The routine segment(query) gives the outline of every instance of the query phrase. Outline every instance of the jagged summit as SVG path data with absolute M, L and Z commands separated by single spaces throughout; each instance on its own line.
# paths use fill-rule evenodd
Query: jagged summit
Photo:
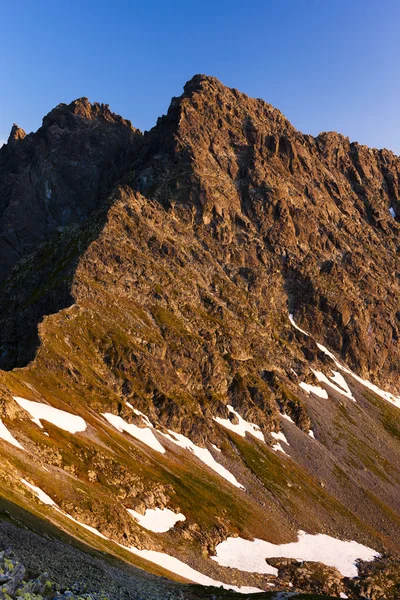
M 74 123 L 77 127 L 79 123 L 83 124 L 86 121 L 94 121 L 98 120 L 127 127 L 134 132 L 139 132 L 132 125 L 130 121 L 125 119 L 111 111 L 108 104 L 102 104 L 96 102 L 92 104 L 86 97 L 82 97 L 71 102 L 69 105 L 61 103 L 46 115 L 43 120 L 43 127 L 48 127 L 55 123 L 63 128 Z M 83 119 L 84 121 L 73 120 L 75 116 Z
M 244 98 L 247 98 L 246 94 L 237 91 L 224 85 L 218 78 L 204 74 L 195 74 L 192 78 L 185 83 L 183 95 L 189 97 L 196 93 L 206 93 L 215 95 L 227 93 L 229 89 L 233 91 Z
M 315 137 L 301 133 L 276 109 L 205 76 L 196 75 L 153 129 L 143 136 L 105 106 L 80 99 L 51 111 L 40 129 L 0 155 L 0 369 L 0 492 L 27 506 L 30 501 L 38 512 L 80 538 L 151 570 L 167 554 L 179 560 L 167 563 L 184 577 L 267 590 L 292 591 L 391 599 L 400 568 L 400 466 L 399 428 L 400 302 L 399 259 L 400 160 L 390 152 L 368 149 L 332 132 Z M 146 529 L 149 510 L 175 521 L 170 530 Z M 343 541 L 357 553 L 343 566 Z M 302 545 L 305 554 L 281 557 L 294 544 Z M 322 555 L 314 535 L 323 534 L 328 554 Z M 246 560 L 257 553 L 257 574 Z M 371 563 L 374 552 L 382 552 L 382 559 Z M 49 502 L 40 506 L 35 495 Z
M 16 124 L 13 124 L 7 143 L 8 143 L 21 140 L 25 138 L 27 136 L 26 135 L 25 131 Z

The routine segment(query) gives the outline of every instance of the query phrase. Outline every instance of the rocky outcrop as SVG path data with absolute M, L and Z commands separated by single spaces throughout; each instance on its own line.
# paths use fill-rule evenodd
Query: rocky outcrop
M 258 270 L 267 267 L 280 272 L 290 309 L 315 334 L 323 330 L 332 347 L 363 374 L 384 375 L 394 383 L 398 360 L 398 267 L 397 248 L 400 183 L 400 159 L 386 150 L 376 150 L 361 146 L 336 133 L 324 133 L 315 138 L 296 131 L 280 112 L 261 100 L 255 100 L 224 86 L 215 78 L 196 76 L 186 85 L 183 96 L 173 100 L 168 113 L 145 138 L 136 166 L 134 184 L 145 196 L 157 199 L 165 206 L 172 206 L 188 219 L 195 218 L 196 233 L 217 254 L 227 270 L 240 267 L 239 275 L 251 289 L 258 280 Z
M 299 383 L 316 384 L 315 370 L 330 378 L 337 365 L 316 343 L 323 343 L 359 374 L 398 394 L 400 293 L 398 278 L 399 159 L 389 152 L 365 148 L 336 133 L 324 133 L 315 138 L 299 133 L 276 108 L 223 86 L 217 79 L 199 75 L 186 84 L 182 97 L 173 99 L 168 112 L 143 136 L 105 106 L 82 99 L 49 112 L 38 132 L 26 136 L 16 127 L 8 144 L 0 150 L 0 248 L 4 255 L 0 300 L 0 366 L 12 373 L 0 372 L 1 415 L 29 452 L 29 480 L 52 488 L 52 476 L 36 469 L 32 456 L 64 485 L 53 489 L 57 505 L 77 520 L 120 543 L 171 551 L 184 562 L 196 547 L 201 557 L 190 562 L 214 578 L 226 576 L 207 557 L 226 536 L 268 537 L 273 530 L 277 544 L 294 539 L 299 529 L 324 533 L 397 553 L 400 539 L 398 486 L 400 482 L 396 409 L 347 372 L 351 392 L 331 388 L 321 396 L 306 393 Z M 76 439 L 49 429 L 54 437 L 43 435 L 16 407 L 12 395 L 25 395 L 81 414 L 88 422 L 88 432 Z M 333 569 L 282 562 L 285 581 L 314 593 L 353 593 Z M 130 507 L 140 511 L 167 506 L 187 513 L 187 521 L 153 544 L 125 510 Z M 171 431 L 183 435 L 218 460 L 246 489 L 235 488 L 169 438 Z M 130 425 L 151 428 L 166 452 L 155 456 L 152 449 L 105 421 L 102 414 L 111 413 Z M 258 438 L 230 433 L 216 418 L 238 426 L 240 419 L 229 408 L 260 428 Z M 8 485 L 22 462 L 4 466 Z M 293 313 L 306 335 L 291 325 L 287 313 Z M 230 573 L 240 583 L 246 583 L 248 575 Z M 260 586 L 260 575 L 247 583 Z
M 324 332 L 334 350 L 363 375 L 378 376 L 395 386 L 398 361 L 398 265 L 397 250 L 400 160 L 387 150 L 371 150 L 335 133 L 324 133 L 315 138 L 299 133 L 276 108 L 223 86 L 217 79 L 199 75 L 186 84 L 182 97 L 173 99 L 169 111 L 145 137 L 106 107 L 80 99 L 67 106 L 62 104 L 45 117 L 41 130 L 24 138 L 14 131 L 16 146 L 9 144 L 0 150 L 1 275 L 51 237 L 63 230 L 69 240 L 73 235 L 67 227 L 95 217 L 96 210 L 114 184 L 124 179 L 136 193 L 160 203 L 164 210 L 192 227 L 192 235 L 211 251 L 226 273 L 252 292 L 260 283 L 260 273 L 269 273 L 271 286 L 277 278 L 290 309 L 311 333 Z M 25 326 L 40 320 L 40 315 L 55 311 L 57 295 L 62 297 L 58 308 L 70 304 L 70 279 L 62 291 L 51 289 L 37 311 L 31 308 Z M 5 341 L 3 367 L 22 363 L 28 356 L 17 358 Z M 50 256 L 69 252 L 55 241 Z M 3 297 L 9 306 L 9 286 L 8 282 Z M 32 285 L 41 289 L 42 281 L 38 275 Z M 76 252 L 78 259 L 86 247 L 83 242 Z M 170 251 L 164 242 L 163 253 Z
M 8 143 L 0 149 L 0 282 L 9 273 L 11 268 L 22 258 L 26 257 L 41 244 L 50 240 L 52 236 L 69 225 L 83 221 L 91 215 L 125 171 L 140 133 L 127 121 L 112 113 L 107 105 L 91 104 L 85 97 L 68 104 L 60 104 L 43 119 L 43 125 L 37 132 L 28 135 L 15 124 L 12 128 Z

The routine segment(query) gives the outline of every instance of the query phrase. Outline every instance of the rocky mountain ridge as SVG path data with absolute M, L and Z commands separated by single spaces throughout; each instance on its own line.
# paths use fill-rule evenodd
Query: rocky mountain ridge
M 120 553 L 116 545 L 169 553 L 218 581 L 264 589 L 277 582 L 269 576 L 223 567 L 210 560 L 225 539 L 237 536 L 284 544 L 296 538 L 299 530 L 357 542 L 397 558 L 400 535 L 399 505 L 398 326 L 399 317 L 398 266 L 399 158 L 386 150 L 371 150 L 333 132 L 312 137 L 298 133 L 277 109 L 222 85 L 217 79 L 200 75 L 191 80 L 150 132 L 143 135 L 105 106 L 82 99 L 52 110 L 37 133 L 26 136 L 16 127 L 0 153 L 0 358 L 0 421 L 23 449 L 0 441 L 3 463 L 0 473 L 7 499 L 27 503 L 22 478 L 49 494 L 58 508 L 38 508 L 62 528 L 72 527 L 65 515 L 94 528 L 109 540 L 107 551 Z M 148 533 L 126 512 L 168 508 L 184 514 L 187 520 L 161 536 Z M 86 429 L 72 434 L 46 418 L 40 425 L 18 403 L 18 397 L 80 416 Z M 299 589 L 339 593 L 343 588 L 307 587 L 303 574 L 291 572 L 291 582 L 303 581 Z

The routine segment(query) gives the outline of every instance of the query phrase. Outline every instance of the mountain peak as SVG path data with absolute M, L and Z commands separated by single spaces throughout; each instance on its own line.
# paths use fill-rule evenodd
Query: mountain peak
M 82 97 L 72 101 L 70 104 L 60 103 L 43 118 L 43 126 L 47 127 L 54 123 L 59 125 L 61 128 L 78 123 L 82 123 L 82 118 L 88 122 L 101 120 L 110 123 L 124 126 L 135 132 L 139 131 L 132 126 L 130 121 L 111 111 L 109 105 L 95 102 L 91 103 L 87 97 Z
M 189 80 L 188 80 L 184 86 L 184 95 L 190 95 L 194 92 L 204 89 L 213 87 L 214 89 L 217 88 L 222 89 L 226 87 L 219 79 L 213 76 L 209 76 L 204 74 L 196 74 Z
M 11 131 L 8 139 L 8 143 L 13 142 L 24 139 L 26 136 L 26 132 L 16 124 L 14 123 L 11 129 Z

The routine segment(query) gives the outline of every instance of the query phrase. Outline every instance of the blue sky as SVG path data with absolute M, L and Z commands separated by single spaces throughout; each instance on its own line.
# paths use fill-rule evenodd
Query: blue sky
M 398 103 L 400 88 L 399 58 L 400 54 L 400 2 L 396 0 L 273 0 L 213 0 L 182 1 L 132 0 L 0 0 L 0 140 L 6 139 L 14 121 L 29 132 L 40 127 L 42 117 L 57 104 L 86 95 L 91 100 L 110 104 L 111 109 L 132 120 L 135 126 L 143 130 L 151 128 L 160 114 L 166 113 L 171 97 L 181 95 L 183 84 L 196 73 L 214 75 L 227 85 L 235 87 L 251 96 L 261 97 L 281 110 L 299 130 L 316 135 L 321 131 L 335 130 L 349 136 L 351 140 L 377 147 L 386 147 L 400 154 L 400 121 Z

